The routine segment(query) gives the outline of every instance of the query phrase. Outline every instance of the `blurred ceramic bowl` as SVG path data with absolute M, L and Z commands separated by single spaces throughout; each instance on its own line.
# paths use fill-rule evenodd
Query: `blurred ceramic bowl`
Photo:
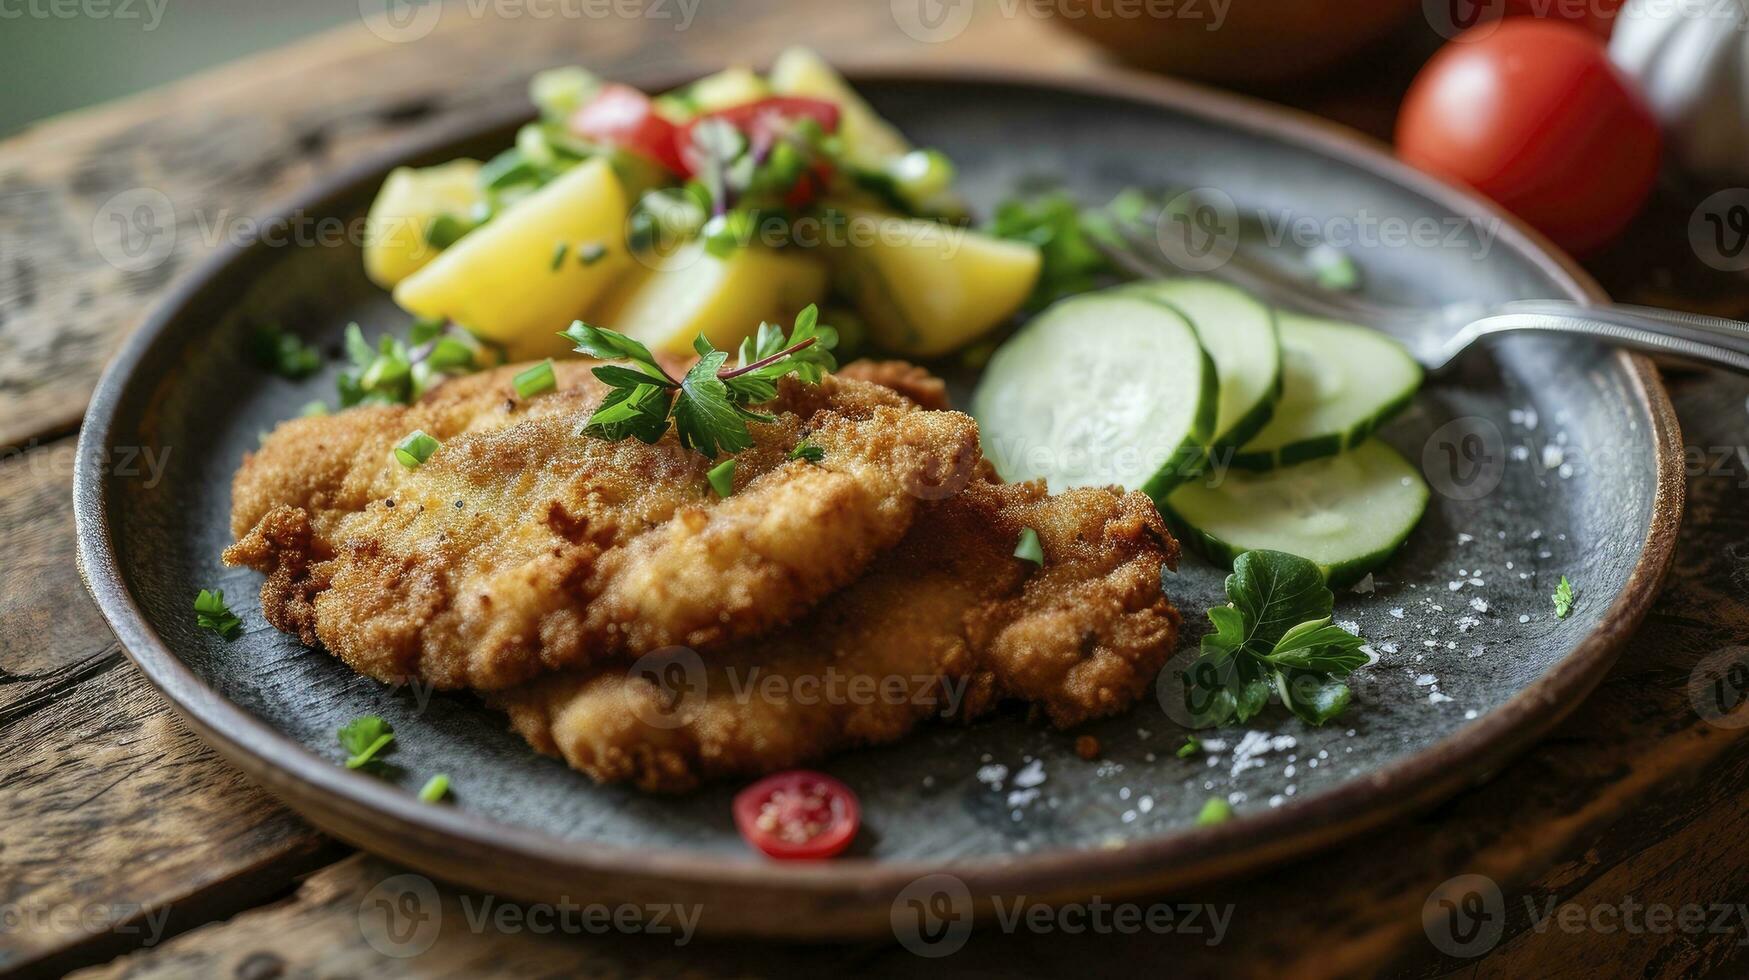
M 1230 85 L 1266 85 L 1298 78 L 1328 67 L 1383 36 L 1421 10 L 1422 0 L 1053 0 L 1056 22 L 1094 41 L 1125 62 L 1143 68 Z

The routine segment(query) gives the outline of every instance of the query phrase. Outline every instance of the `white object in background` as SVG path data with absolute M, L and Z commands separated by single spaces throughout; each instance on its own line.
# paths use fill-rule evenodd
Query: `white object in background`
M 1749 0 L 1628 0 L 1617 15 L 1608 51 L 1613 62 L 1638 81 L 1664 128 L 1666 143 L 1679 163 L 1695 175 L 1731 181 L 1749 180 Z

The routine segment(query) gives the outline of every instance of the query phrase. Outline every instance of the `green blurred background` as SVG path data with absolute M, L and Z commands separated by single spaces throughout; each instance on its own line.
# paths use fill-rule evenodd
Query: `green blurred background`
M 0 135 L 12 134 L 35 120 L 139 91 L 361 16 L 359 0 L 59 0 L 0 0 L 0 127 Z M 56 16 L 56 11 L 76 11 L 74 16 Z

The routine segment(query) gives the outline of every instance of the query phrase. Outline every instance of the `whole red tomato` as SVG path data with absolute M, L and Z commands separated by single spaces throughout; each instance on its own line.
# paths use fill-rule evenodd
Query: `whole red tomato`
M 1432 58 L 1412 84 L 1399 114 L 1396 137 L 1400 158 L 1428 172 L 1470 186 L 1504 206 L 1572 252 L 1583 254 L 1608 242 L 1624 228 L 1643 203 L 1655 180 L 1660 160 L 1660 134 L 1652 111 L 1632 84 L 1610 63 L 1602 40 L 1584 30 L 1565 23 L 1526 18 L 1511 18 L 1497 25 L 1483 25 L 1455 39 Z
M 1505 0 L 1505 11 L 1510 16 L 1534 16 L 1570 22 L 1583 27 L 1602 38 L 1608 38 L 1613 29 L 1615 16 L 1624 0 Z

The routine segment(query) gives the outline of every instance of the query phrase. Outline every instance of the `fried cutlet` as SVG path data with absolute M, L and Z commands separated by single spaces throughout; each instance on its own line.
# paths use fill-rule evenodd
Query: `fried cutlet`
M 1179 618 L 1160 588 L 1162 568 L 1176 565 L 1177 547 L 1150 501 L 1140 494 L 1085 488 L 1052 497 L 1039 484 L 1001 485 L 984 473 L 957 495 L 928 504 L 905 537 L 856 582 L 798 621 L 771 635 L 736 643 L 705 656 L 674 650 L 637 665 L 558 674 L 488 697 L 532 745 L 603 782 L 630 782 L 651 791 L 684 791 L 709 778 L 752 775 L 808 762 L 843 748 L 894 741 L 930 716 L 976 717 L 1006 698 L 1034 701 L 1061 728 L 1123 710 L 1145 694 L 1176 643 Z M 1036 530 L 1046 559 L 1041 567 L 1013 554 L 1025 527 Z
M 854 580 L 880 552 L 901 540 L 922 503 L 956 493 L 979 463 L 976 424 L 959 413 L 924 411 L 890 388 L 852 378 L 829 377 L 819 386 L 786 379 L 767 409 L 777 420 L 749 425 L 756 445 L 738 455 L 732 496 L 717 498 L 705 475 L 716 463 L 680 446 L 671 433 L 653 445 L 581 435 L 585 418 L 606 392 L 583 360 L 557 363 L 558 390 L 525 401 L 512 393 L 516 365 L 449 381 L 412 406 L 371 407 L 285 422 L 245 461 L 233 483 L 233 529 L 238 539 L 223 558 L 267 573 L 261 599 L 269 622 L 311 644 L 319 642 L 360 672 L 379 679 L 489 690 L 517 684 L 544 672 L 679 643 L 704 650 L 775 629 Z M 393 460 L 392 447 L 415 428 L 438 439 L 443 448 L 412 471 Z M 825 451 L 818 463 L 788 458 L 804 439 Z

